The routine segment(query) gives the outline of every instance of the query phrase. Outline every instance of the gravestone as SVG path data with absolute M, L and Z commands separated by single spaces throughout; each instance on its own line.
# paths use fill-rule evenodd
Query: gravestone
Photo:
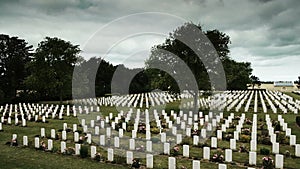
M 210 148 L 208 147 L 204 147 L 203 150 L 203 158 L 206 160 L 210 160 Z
M 40 145 L 39 141 L 39 138 L 37 137 L 35 137 L 35 148 L 39 149 L 40 148 L 39 143 Z
M 108 152 L 107 153 L 108 157 L 108 161 L 112 162 L 114 159 L 114 153 L 112 148 L 108 148 L 107 150 Z
M 119 148 L 119 137 L 114 137 L 114 147 Z
M 275 168 L 282 169 L 283 169 L 284 161 L 284 156 L 280 154 L 276 154 L 275 159 Z
M 234 139 L 230 139 L 230 149 L 232 150 L 236 150 L 236 140 Z
M 168 143 L 164 143 L 164 154 L 170 155 L 170 144 Z
M 168 169 L 176 169 L 176 158 L 174 157 L 168 157 Z
M 126 160 L 127 158 L 127 164 L 132 164 L 133 162 L 133 152 L 129 151 L 126 152 L 126 158 L 127 156 Z
M 62 141 L 61 144 L 61 153 L 65 153 L 66 147 L 66 142 Z
M 273 143 L 272 146 L 272 153 L 277 154 L 279 154 L 279 143 Z
M 232 162 L 232 150 L 230 149 L 226 149 L 225 152 L 225 161 L 228 162 Z
M 249 152 L 249 165 L 256 165 L 256 152 Z
M 227 169 L 227 165 L 225 164 L 218 164 L 218 169 Z
M 27 136 L 23 136 L 23 146 L 28 146 L 28 137 Z
M 80 133 L 76 132 L 74 134 L 74 140 L 75 144 L 77 142 L 79 142 L 79 134 Z
M 129 149 L 131 150 L 135 150 L 135 140 L 133 139 L 129 139 Z
M 105 135 L 100 135 L 100 144 L 101 146 L 105 146 Z
M 91 146 L 91 158 L 95 158 L 97 151 L 96 146 Z
M 185 157 L 189 157 L 189 145 L 183 145 L 183 156 Z
M 67 140 L 67 134 L 65 130 L 63 131 L 62 132 L 62 140 L 65 140 L 63 141 Z
M 200 169 L 200 161 L 198 160 L 193 160 L 192 163 L 192 169 Z
M 151 154 L 147 154 L 146 157 L 146 167 L 149 168 L 153 168 L 153 155 Z
M 45 128 L 41 128 L 41 137 L 44 138 L 45 136 Z
M 48 151 L 52 151 L 53 147 L 53 141 L 50 139 L 48 139 Z
M 146 151 L 148 152 L 152 152 L 152 141 L 147 141 L 146 144 Z
M 80 155 L 80 152 L 81 144 L 75 144 L 75 155 Z

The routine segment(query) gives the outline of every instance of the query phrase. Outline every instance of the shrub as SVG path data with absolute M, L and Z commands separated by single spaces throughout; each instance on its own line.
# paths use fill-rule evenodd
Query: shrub
M 80 156 L 81 158 L 85 158 L 88 157 L 88 146 L 84 146 L 82 145 L 80 149 Z
M 260 150 L 260 154 L 265 155 L 270 155 L 270 150 L 266 148 L 261 148 Z
M 240 141 L 244 143 L 248 143 L 250 140 L 250 136 L 248 135 L 241 135 L 240 140 Z
M 156 127 L 152 128 L 151 129 L 151 133 L 155 134 L 159 134 L 160 133 L 160 129 Z
M 296 118 L 296 122 L 299 127 L 300 125 L 300 116 L 297 116 Z

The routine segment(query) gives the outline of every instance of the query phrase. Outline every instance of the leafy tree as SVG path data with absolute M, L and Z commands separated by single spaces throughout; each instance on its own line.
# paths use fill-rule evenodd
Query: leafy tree
M 253 75 L 250 76 L 250 77 L 252 88 L 252 90 L 255 86 L 256 85 L 260 86 L 261 84 L 261 83 L 258 77 Z
M 29 64 L 29 68 L 32 74 L 26 79 L 26 84 L 32 89 L 40 93 L 43 98 L 59 98 L 61 102 L 64 97 L 71 95 L 71 89 L 72 75 L 73 69 L 76 63 L 81 60 L 78 54 L 79 54 L 80 50 L 78 45 L 74 45 L 64 40 L 54 37 L 55 38 L 46 37 L 44 41 L 40 42 L 37 49 L 33 56 L 33 61 Z
M 227 89 L 232 90 L 243 90 L 247 89 L 247 85 L 251 82 L 249 78 L 249 75 L 250 77 L 252 71 L 251 64 L 248 62 L 237 62 L 231 59 L 226 59 L 223 61 L 223 65 L 226 75 L 227 85 Z
M 25 40 L 17 37 L 11 37 L 8 35 L 0 34 L 0 95 L 2 95 L 2 98 L 6 98 L 10 101 L 16 97 L 16 90 L 24 89 L 23 82 L 24 79 L 27 75 L 27 71 L 25 65 L 27 63 L 30 61 L 30 56 L 32 55 L 31 50 L 32 52 L 32 46 L 28 44 Z
M 294 82 L 297 83 L 297 88 L 300 89 L 300 76 L 298 76 L 298 80 Z
M 152 88 L 157 88 L 174 92 L 179 92 L 179 90 L 188 90 L 194 97 L 194 102 L 197 103 L 199 89 L 205 90 L 218 89 L 221 87 L 211 85 L 208 73 L 216 75 L 218 73 L 216 70 L 221 61 L 228 59 L 228 52 L 229 54 L 228 44 L 230 43 L 229 36 L 217 30 L 215 30 L 204 32 L 200 25 L 196 26 L 192 23 L 186 23 L 173 31 L 163 44 L 155 46 L 152 49 L 150 57 L 146 62 L 146 68 L 152 68 L 160 64 L 162 69 L 158 68 L 153 70 L 148 71 L 151 78 L 151 84 Z M 193 33 L 188 32 L 196 32 L 201 30 L 209 39 L 215 48 L 219 56 L 220 60 L 213 60 L 209 44 L 198 39 L 198 37 L 193 37 Z M 197 88 L 192 87 L 191 78 L 194 78 L 196 82 Z M 188 45 L 180 40 L 184 37 L 191 43 Z M 201 61 L 195 51 L 202 51 L 202 56 Z M 188 66 L 189 71 L 183 66 L 184 64 Z M 195 77 L 189 77 L 190 73 Z M 197 110 L 196 103 L 194 112 Z M 180 86 L 176 85 L 180 84 Z

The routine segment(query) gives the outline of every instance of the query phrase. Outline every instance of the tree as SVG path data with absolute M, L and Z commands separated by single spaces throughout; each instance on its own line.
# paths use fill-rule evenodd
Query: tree
M 297 84 L 297 88 L 300 89 L 300 76 L 298 76 L 298 80 L 296 82 Z
M 255 86 L 256 85 L 260 86 L 261 84 L 261 83 L 258 77 L 253 75 L 250 76 L 250 77 L 252 88 L 253 90 Z
M 248 62 L 237 62 L 231 59 L 225 59 L 223 62 L 223 66 L 225 70 L 227 83 L 227 89 L 232 90 L 243 90 L 247 89 L 247 85 L 251 83 L 249 76 L 250 76 L 252 71 L 251 64 Z
M 16 97 L 16 90 L 24 89 L 23 82 L 28 73 L 25 66 L 30 60 L 30 56 L 32 56 L 32 46 L 30 45 L 24 40 L 17 37 L 9 37 L 9 35 L 0 34 L 0 93 L 2 93 L 2 97 L 7 99 L 11 101 Z
M 46 37 L 44 41 L 40 42 L 37 49 L 33 56 L 33 61 L 29 64 L 29 68 L 32 74 L 26 79 L 26 84 L 32 89 L 40 93 L 42 97 L 47 98 L 58 98 L 62 102 L 63 97 L 70 96 L 72 87 L 71 86 L 73 69 L 76 63 L 81 60 L 79 56 L 80 49 L 78 45 L 74 45 L 64 40 L 54 37 L 55 38 Z
M 150 58 L 146 62 L 146 68 L 151 68 L 155 67 L 158 69 L 149 71 L 151 79 L 151 84 L 153 88 L 160 88 L 164 91 L 166 89 L 173 92 L 178 92 L 182 90 L 187 90 L 194 96 L 194 111 L 197 112 L 198 89 L 207 90 L 214 89 L 219 90 L 220 86 L 211 86 L 216 84 L 211 84 L 210 75 L 216 75 L 220 72 L 216 71 L 221 61 L 227 59 L 229 51 L 228 44 L 230 43 L 229 36 L 217 30 L 204 32 L 200 25 L 196 26 L 192 23 L 186 23 L 173 31 L 163 44 L 152 47 Z M 211 44 L 201 40 L 194 36 L 192 36 L 199 31 L 203 32 L 209 39 L 216 50 L 219 57 L 219 60 L 211 56 L 213 56 Z M 202 50 L 201 60 L 196 53 L 194 53 Z M 191 78 L 195 78 L 196 88 L 191 80 Z M 189 44 L 182 42 L 182 39 L 187 39 Z M 195 77 L 190 77 L 190 73 Z M 184 64 L 188 66 L 187 69 Z

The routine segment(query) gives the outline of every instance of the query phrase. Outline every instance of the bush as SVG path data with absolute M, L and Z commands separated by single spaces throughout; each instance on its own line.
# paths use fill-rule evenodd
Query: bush
M 246 135 L 241 135 L 240 140 L 241 142 L 246 143 L 250 142 L 250 136 Z
M 297 116 L 296 118 L 296 122 L 299 127 L 300 125 L 300 116 Z
M 84 146 L 82 145 L 80 149 L 80 156 L 81 158 L 85 158 L 88 157 L 88 146 Z
M 152 128 L 151 129 L 151 133 L 154 134 L 159 134 L 160 133 L 160 129 L 156 127 Z
M 260 150 L 260 154 L 265 155 L 270 155 L 270 150 L 265 148 L 261 148 Z

